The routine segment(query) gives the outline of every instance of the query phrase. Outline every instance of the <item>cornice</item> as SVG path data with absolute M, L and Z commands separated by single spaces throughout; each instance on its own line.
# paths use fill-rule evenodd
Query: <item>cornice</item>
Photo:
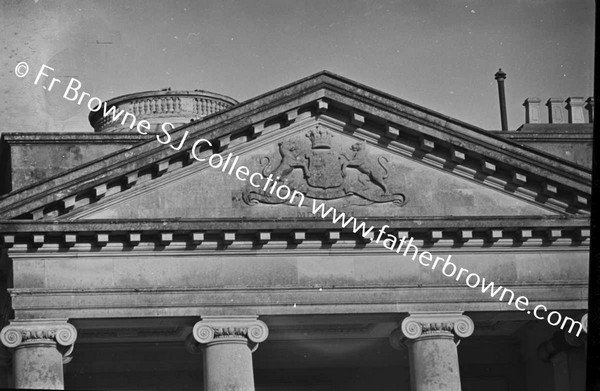
M 62 220 L 58 219 L 48 220 L 0 220 L 0 232 L 62 232 L 66 230 L 86 231 L 93 232 L 100 230 L 128 231 L 133 230 L 192 230 L 200 227 L 210 230 L 241 229 L 245 230 L 295 228 L 314 228 L 316 223 L 321 228 L 339 228 L 339 225 L 320 218 L 295 217 L 291 218 L 243 218 L 198 219 L 170 218 L 121 219 L 116 220 L 110 219 Z M 555 226 L 564 228 L 589 227 L 591 218 L 587 216 L 541 216 L 534 216 L 443 216 L 431 217 L 409 216 L 355 216 L 367 223 L 377 227 L 386 224 L 399 228 L 413 228 L 417 226 L 421 229 L 436 228 L 468 227 L 475 228 L 487 228 L 502 227 L 507 228 L 530 227 L 550 227 Z
M 522 217 L 500 218 L 437 218 L 431 219 L 365 218 L 366 223 L 375 227 L 367 239 L 347 229 L 341 229 L 334 223 L 319 219 L 269 219 L 173 220 L 89 221 L 50 222 L 38 221 L 0 221 L 2 247 L 9 248 L 13 257 L 18 253 L 73 253 L 90 252 L 96 254 L 126 251 L 136 253 L 150 253 L 160 250 L 163 255 L 172 251 L 193 254 L 198 252 L 231 251 L 238 252 L 264 250 L 268 249 L 272 254 L 298 249 L 304 252 L 319 251 L 324 247 L 332 251 L 345 251 L 359 248 L 382 253 L 390 251 L 374 241 L 379 228 L 387 225 L 386 232 L 399 238 L 412 236 L 414 244 L 425 249 L 464 249 L 492 251 L 496 248 L 505 251 L 536 251 L 543 250 L 587 251 L 590 239 L 589 219 L 583 217 L 575 218 L 548 218 Z
M 151 136 L 145 136 L 138 133 L 102 133 L 84 132 L 62 133 L 38 132 L 33 132 L 29 133 L 2 133 L 2 142 L 11 145 L 15 145 L 24 144 L 28 145 L 37 144 L 62 144 L 66 143 L 89 144 L 106 144 L 113 143 L 136 144 L 143 141 L 147 141 Z

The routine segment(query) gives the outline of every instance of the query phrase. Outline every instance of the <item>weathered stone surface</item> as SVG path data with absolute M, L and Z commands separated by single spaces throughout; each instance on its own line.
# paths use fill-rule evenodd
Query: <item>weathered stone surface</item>
M 74 289 L 179 287 L 177 288 L 262 287 L 360 286 L 382 286 L 417 283 L 422 284 L 457 285 L 456 281 L 443 275 L 441 271 L 421 266 L 417 260 L 412 260 L 410 252 L 407 256 L 383 249 L 379 253 L 354 251 L 350 254 L 332 252 L 328 254 L 302 254 L 303 251 L 282 250 L 266 255 L 255 255 L 249 258 L 245 255 L 194 254 L 156 257 L 146 257 L 143 253 L 136 257 L 124 256 L 87 257 L 82 254 L 73 258 L 56 257 L 14 261 L 14 288 Z M 584 281 L 587 277 L 587 255 L 585 251 L 562 255 L 555 253 L 508 253 L 491 260 L 482 260 L 483 254 L 433 252 L 433 257 L 440 256 L 445 260 L 450 254 L 452 262 L 471 271 L 475 271 L 488 280 L 501 280 L 505 283 L 533 283 L 541 281 Z M 482 294 L 474 292 L 474 296 Z
M 232 314 L 245 309 L 262 313 L 279 314 L 345 312 L 362 313 L 435 309 L 514 311 L 512 306 L 443 275 L 439 268 L 433 271 L 406 257 L 381 249 L 363 252 L 359 250 L 319 253 L 307 248 L 270 250 L 268 254 L 247 253 L 226 255 L 201 253 L 187 250 L 186 254 L 151 256 L 142 253 L 137 256 L 88 256 L 40 258 L 36 259 L 15 258 L 13 262 L 15 287 L 12 304 L 18 316 L 120 317 L 141 316 L 189 316 L 201 311 L 208 316 L 225 312 Z M 453 263 L 514 291 L 516 296 L 527 296 L 532 303 L 552 303 L 554 309 L 586 309 L 588 254 L 584 249 L 575 253 L 572 249 L 568 252 L 502 251 L 493 256 L 483 252 L 433 252 L 435 256 L 447 257 L 451 253 Z M 79 270 L 86 270 L 86 277 L 82 276 Z
M 461 391 L 461 386 L 457 347 L 454 341 L 454 334 L 461 338 L 465 338 L 473 334 L 474 326 L 472 320 L 459 312 L 455 313 L 445 312 L 415 312 L 402 321 L 401 332 L 406 338 L 405 342 L 409 350 L 409 355 L 411 378 L 411 390 L 416 391 L 436 391 L 440 390 Z M 399 348 L 400 331 L 396 330 L 390 337 L 390 341 L 395 348 Z
M 492 132 L 495 134 L 523 145 L 532 147 L 565 160 L 582 166 L 591 169 L 592 159 L 592 150 L 593 128 L 593 124 L 532 124 L 524 124 L 514 132 Z
M 456 391 L 460 391 L 461 387 L 458 360 L 458 354 L 452 335 L 445 335 L 441 336 L 429 336 L 408 342 L 411 373 L 411 383 L 413 391 L 435 391 L 439 390 Z
M 149 137 L 136 134 L 109 135 L 86 133 L 3 133 L 0 142 L 0 171 L 3 180 L 0 184 L 0 194 L 4 194 L 44 180 L 61 172 L 68 170 L 123 149 L 129 148 Z
M 64 389 L 63 372 L 63 358 L 60 352 L 56 348 L 55 343 L 35 343 L 37 344 L 21 345 L 14 350 L 13 363 L 15 384 L 15 388 L 20 389 L 53 389 L 60 390 Z
M 37 319 L 29 321 L 13 321 L 0 332 L 0 339 L 3 345 L 14 349 L 13 358 L 13 372 L 15 389 L 64 389 L 63 370 L 63 355 L 57 348 L 57 344 L 71 349 L 77 337 L 77 330 L 65 320 L 51 320 Z
M 219 391 L 223 390 L 240 391 L 254 391 L 254 381 L 252 353 L 257 347 L 258 343 L 265 341 L 268 335 L 268 329 L 265 323 L 256 319 L 256 316 L 226 316 L 224 317 L 203 317 L 201 321 L 195 324 L 192 335 L 197 342 L 204 346 L 203 350 L 204 364 L 204 389 L 208 391 Z
M 254 391 L 254 379 L 252 363 L 252 354 L 245 341 L 241 340 L 235 340 L 233 341 L 216 341 L 205 348 L 204 358 L 205 362 L 205 371 L 204 375 L 205 379 L 205 390 L 210 391 L 230 390 L 233 391 Z

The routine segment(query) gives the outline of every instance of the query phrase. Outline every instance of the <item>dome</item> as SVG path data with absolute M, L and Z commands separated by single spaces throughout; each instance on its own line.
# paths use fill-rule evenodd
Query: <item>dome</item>
M 106 108 L 116 107 L 117 113 L 122 110 L 135 115 L 136 124 L 143 119 L 150 123 L 150 132 L 158 132 L 162 123 L 169 122 L 176 127 L 186 124 L 193 120 L 197 120 L 209 115 L 228 108 L 238 103 L 235 99 L 219 94 L 201 90 L 187 91 L 173 91 L 169 88 L 163 90 L 140 92 L 116 97 L 106 102 Z M 112 121 L 112 115 L 104 116 L 104 109 L 89 114 L 89 121 L 96 132 L 136 132 L 135 127 L 131 129 L 131 117 L 122 125 L 123 115 L 116 121 Z

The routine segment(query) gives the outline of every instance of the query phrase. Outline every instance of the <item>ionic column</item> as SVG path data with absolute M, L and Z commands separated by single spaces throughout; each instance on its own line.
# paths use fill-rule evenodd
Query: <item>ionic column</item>
M 577 329 L 574 334 L 564 330 L 557 330 L 550 339 L 541 344 L 538 348 L 538 352 L 539 356 L 542 360 L 551 362 L 553 367 L 555 391 L 575 391 L 584 389 L 586 349 L 581 347 L 586 345 L 587 321 L 587 313 L 581 318 L 582 329 L 585 333 L 577 336 Z
M 192 334 L 193 338 L 202 348 L 204 363 L 204 391 L 218 391 L 222 390 L 235 391 L 254 391 L 254 384 L 252 354 L 257 348 L 259 343 L 265 341 L 268 335 L 267 325 L 255 316 L 222 316 L 218 317 L 204 316 L 201 321 L 195 324 Z
M 395 330 L 390 337 L 390 341 L 393 347 L 400 349 L 402 343 L 408 346 L 409 354 L 411 385 L 411 391 L 460 391 L 461 387 L 457 347 L 454 341 L 454 335 L 464 338 L 470 336 L 475 328 L 471 319 L 460 312 L 415 312 L 403 320 L 400 328 Z
M 18 389 L 24 388 L 31 389 L 53 389 L 64 390 L 63 363 L 70 361 L 70 357 L 66 357 L 72 352 L 77 335 L 75 327 L 68 323 L 66 319 L 53 319 L 51 320 L 39 320 L 13 321 L 0 332 L 0 341 L 7 347 L 13 349 L 13 369 L 14 387 Z

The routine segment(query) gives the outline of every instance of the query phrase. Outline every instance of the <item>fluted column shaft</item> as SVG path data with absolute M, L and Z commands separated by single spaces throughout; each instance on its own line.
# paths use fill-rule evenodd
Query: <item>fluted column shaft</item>
M 264 322 L 257 320 L 257 317 L 225 316 L 221 317 L 202 317 L 202 321 L 196 323 L 193 329 L 193 339 L 203 347 L 204 369 L 204 391 L 217 391 L 221 390 L 236 391 L 255 391 L 254 383 L 252 355 L 259 343 L 265 341 L 268 335 L 268 328 Z
M 18 389 L 49 389 L 64 390 L 63 370 L 64 356 L 70 354 L 77 336 L 76 328 L 67 323 L 65 318 L 61 320 L 43 320 L 13 321 L 0 332 L 0 340 L 6 346 L 13 349 L 13 369 L 14 387 Z
M 394 331 L 390 337 L 392 346 L 400 348 L 402 342 L 409 348 L 409 355 L 411 386 L 411 391 L 460 391 L 461 387 L 458 354 L 454 339 L 454 335 L 465 338 L 472 334 L 474 327 L 472 320 L 458 312 L 438 312 L 434 313 L 428 312 L 412 313 L 402 323 L 400 328 Z

